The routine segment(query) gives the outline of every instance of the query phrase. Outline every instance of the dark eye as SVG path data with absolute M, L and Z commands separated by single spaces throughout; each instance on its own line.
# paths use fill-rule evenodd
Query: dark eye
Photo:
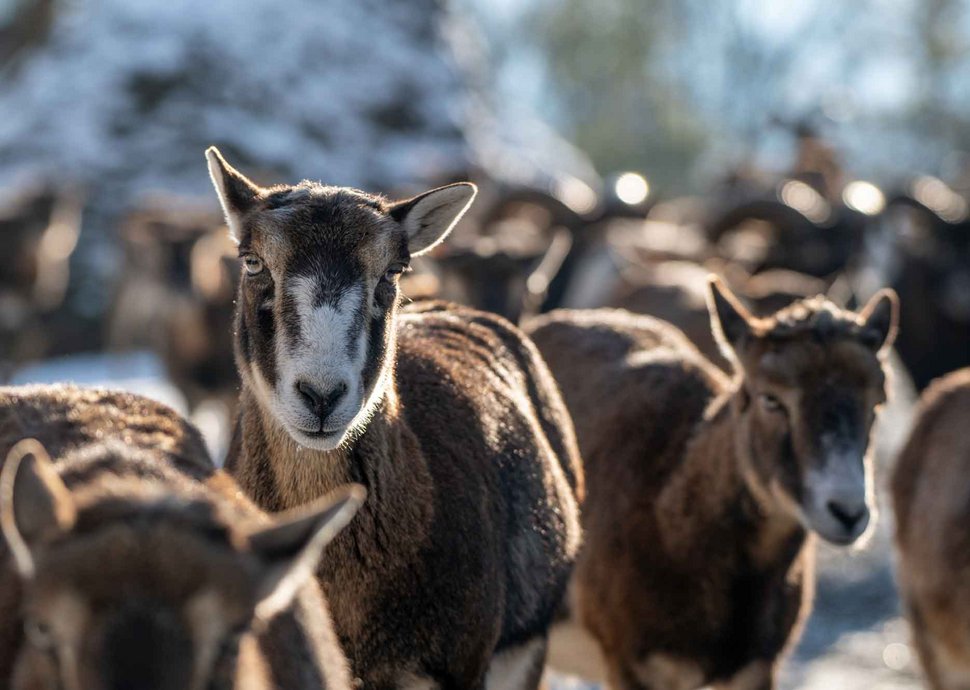
M 784 406 L 776 396 L 768 393 L 763 393 L 759 395 L 759 401 L 764 409 L 770 412 L 784 412 L 785 410 Z
M 248 275 L 256 275 L 262 272 L 264 267 L 262 260 L 258 257 L 252 254 L 248 254 L 243 257 L 243 264 Z
M 55 648 L 55 640 L 49 625 L 41 621 L 34 618 L 27 618 L 24 622 L 24 630 L 26 638 L 31 645 L 38 649 L 45 650 L 49 650 Z
M 385 281 L 392 282 L 406 270 L 406 265 L 402 264 L 394 264 L 385 271 L 383 278 Z

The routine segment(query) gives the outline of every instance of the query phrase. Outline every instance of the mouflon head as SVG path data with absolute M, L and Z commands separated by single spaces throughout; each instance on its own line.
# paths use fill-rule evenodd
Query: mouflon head
M 312 580 L 323 548 L 354 514 L 365 496 L 362 487 L 347 486 L 313 504 L 263 520 L 236 521 L 240 514 L 207 498 L 203 490 L 175 493 L 122 476 L 103 477 L 95 488 L 68 489 L 40 442 L 28 438 L 12 448 L 0 473 L 0 527 L 22 583 L 24 639 L 16 665 L 13 688 L 59 690 L 204 690 L 233 687 L 240 651 L 256 643 L 251 635 L 291 602 L 303 585 Z M 131 458 L 138 453 L 121 444 L 101 449 L 82 460 L 96 464 Z
M 897 331 L 898 297 L 890 290 L 879 291 L 859 313 L 843 310 L 822 297 L 801 300 L 764 319 L 754 318 L 718 279 L 710 283 L 709 303 L 713 328 L 722 348 L 739 375 L 739 407 L 742 456 L 750 460 L 750 481 L 770 493 L 808 528 L 835 544 L 853 543 L 867 530 L 872 510 L 872 473 L 868 459 L 872 429 L 887 395 L 886 360 Z
M 392 367 L 394 344 L 392 322 L 399 296 L 398 281 L 412 257 L 428 251 L 443 240 L 470 205 L 477 191 L 471 183 L 451 184 L 396 203 L 358 190 L 308 182 L 264 188 L 256 185 L 227 163 L 214 147 L 206 151 L 210 172 L 243 265 L 237 304 L 236 335 L 237 359 L 242 377 L 262 405 L 296 442 L 311 449 L 333 450 L 364 427 L 379 401 Z

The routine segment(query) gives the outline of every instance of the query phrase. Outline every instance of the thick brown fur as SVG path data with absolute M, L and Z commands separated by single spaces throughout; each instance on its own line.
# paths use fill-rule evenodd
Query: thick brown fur
M 571 423 L 555 384 L 534 346 L 519 330 L 498 316 L 435 301 L 399 308 L 399 275 L 412 259 L 440 242 L 476 193 L 469 183 L 453 184 L 398 203 L 356 190 L 305 182 L 292 187 L 257 188 L 210 149 L 209 167 L 245 264 L 237 304 L 236 353 L 243 385 L 239 417 L 226 467 L 261 507 L 274 510 L 301 505 L 350 480 L 364 485 L 370 497 L 353 523 L 335 539 L 319 572 L 344 649 L 366 688 L 410 687 L 479 688 L 484 686 L 535 688 L 540 679 L 548 629 L 561 600 L 580 541 L 578 503 L 582 493 L 581 467 Z M 316 388 L 316 399 L 303 392 L 308 385 Z
M 970 438 L 966 430 L 970 417 L 970 369 L 961 369 L 935 381 L 923 394 L 912 431 L 895 468 L 891 485 L 895 511 L 899 560 L 898 580 L 906 603 L 916 645 L 930 686 L 935 690 L 956 690 L 970 686 L 970 521 Z
M 246 557 L 234 556 L 245 529 L 266 523 L 265 515 L 244 497 L 230 477 L 213 467 L 198 431 L 169 408 L 137 395 L 67 386 L 0 387 L 0 459 L 25 437 L 37 439 L 49 455 L 58 475 L 77 505 L 76 523 L 43 552 L 35 574 L 24 585 L 15 570 L 11 548 L 0 537 L 0 688 L 43 690 L 45 678 L 57 686 L 47 652 L 35 648 L 23 635 L 22 601 L 43 610 L 58 603 L 56 594 L 68 590 L 99 616 L 96 601 L 127 601 L 122 591 L 162 592 L 166 601 L 183 601 L 211 589 L 226 608 L 247 600 Z M 301 588 L 294 602 L 266 623 L 257 636 L 240 628 L 238 665 L 217 666 L 217 686 L 258 690 L 274 688 L 348 688 L 349 678 L 320 588 L 312 581 Z M 206 620 L 240 617 L 239 625 L 251 625 L 250 612 L 228 608 L 214 611 Z M 140 639 L 128 639 L 124 652 L 151 655 Z M 102 652 L 87 650 L 85 657 L 103 659 Z M 98 674 L 82 662 L 81 673 Z M 120 658 L 114 664 L 140 663 Z
M 874 351 L 854 341 L 860 320 L 825 303 L 805 301 L 769 319 L 748 321 L 747 343 L 732 341 L 739 372 L 733 381 L 700 354 L 682 333 L 668 323 L 620 310 L 558 311 L 525 326 L 559 382 L 574 421 L 586 473 L 588 492 L 584 512 L 585 541 L 574 577 L 574 606 L 580 620 L 602 644 L 613 689 L 692 689 L 707 685 L 766 690 L 773 687 L 776 660 L 797 636 L 810 605 L 814 581 L 813 540 L 795 503 L 803 490 L 797 469 L 811 453 L 811 442 L 795 420 L 792 431 L 779 431 L 779 421 L 761 409 L 759 389 L 767 384 L 758 363 L 769 349 L 786 359 L 792 379 L 786 385 L 808 399 L 820 394 L 812 385 L 813 369 L 822 377 L 856 372 L 860 364 L 875 397 L 862 403 L 869 408 L 882 396 L 882 371 Z M 791 419 L 800 420 L 804 412 L 792 406 Z M 780 446 L 765 443 L 774 434 Z M 868 425 L 857 433 L 868 436 Z
M 564 588 L 578 544 L 576 503 L 561 491 L 581 493 L 582 475 L 569 420 L 550 375 L 534 348 L 519 331 L 499 317 L 441 302 L 424 302 L 402 310 L 397 327 L 397 373 L 380 408 L 353 446 L 324 454 L 299 448 L 265 413 L 245 389 L 241 399 L 241 415 L 227 467 L 258 503 L 274 511 L 302 504 L 349 480 L 363 484 L 371 497 L 352 524 L 331 545 L 320 573 L 346 653 L 368 688 L 396 687 L 405 668 L 417 678 L 430 677 L 444 688 L 478 687 L 494 653 L 545 635 Z M 522 505 L 543 505 L 549 516 L 522 514 Z M 547 522 L 552 518 L 555 529 L 546 531 L 532 520 Z M 560 551 L 561 561 L 548 562 L 545 553 Z

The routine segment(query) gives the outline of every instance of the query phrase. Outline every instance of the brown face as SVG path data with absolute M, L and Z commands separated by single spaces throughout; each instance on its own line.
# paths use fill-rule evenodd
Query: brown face
M 396 204 L 359 191 L 310 183 L 266 189 L 257 187 L 225 163 L 214 149 L 209 150 L 210 170 L 230 227 L 238 242 L 243 271 L 237 308 L 236 335 L 237 357 L 242 376 L 259 401 L 299 444 L 321 450 L 335 448 L 363 427 L 382 397 L 383 383 L 393 358 L 393 318 L 398 298 L 398 277 L 408 268 L 410 257 L 429 249 L 445 236 L 473 199 L 474 186 L 466 184 L 451 185 Z
M 886 399 L 886 378 L 883 361 L 895 330 L 895 297 L 880 295 L 859 315 L 842 311 L 822 300 L 805 300 L 763 321 L 753 320 L 733 299 L 715 291 L 714 304 L 718 327 L 730 346 L 743 373 L 741 395 L 737 397 L 744 456 L 749 459 L 753 483 L 767 491 L 808 528 L 834 544 L 850 544 L 864 533 L 870 522 L 871 474 L 868 459 L 869 441 L 880 406 Z
M 18 664 L 18 686 L 73 690 L 118 690 L 125 688 L 186 690 L 231 686 L 241 637 L 249 632 L 257 602 L 257 561 L 233 549 L 215 529 L 209 539 L 163 523 L 143 530 L 116 523 L 86 534 L 75 533 L 38 551 L 36 575 L 24 588 L 24 619 L 25 645 Z
M 870 435 L 879 407 L 885 400 L 885 376 L 872 352 L 863 345 L 848 340 L 827 346 L 813 342 L 767 342 L 753 343 L 743 358 L 749 407 L 746 412 L 753 461 L 761 480 L 791 500 L 808 526 L 833 543 L 850 543 L 859 537 L 869 525 L 869 470 L 867 457 Z
M 403 230 L 389 219 L 375 201 L 352 192 L 323 188 L 273 192 L 260 210 L 249 214 L 240 239 L 239 251 L 243 267 L 236 322 L 236 341 L 240 364 L 260 401 L 299 443 L 325 450 L 339 444 L 358 417 L 366 418 L 392 346 L 392 320 L 398 297 L 397 280 L 411 260 Z
M 255 621 L 266 621 L 291 603 L 297 591 L 311 580 L 324 547 L 351 518 L 365 497 L 361 487 L 346 486 L 313 503 L 252 526 L 228 525 L 226 519 L 241 520 L 243 516 L 198 496 L 144 479 L 108 480 L 106 496 L 87 494 L 82 506 L 64 483 L 42 446 L 35 439 L 24 439 L 9 452 L 0 473 L 0 528 L 23 585 L 24 644 L 17 659 L 13 690 L 201 690 L 233 687 L 241 639 L 253 630 Z M 126 446 L 109 445 L 85 458 L 103 472 L 105 466 L 122 467 L 132 451 Z

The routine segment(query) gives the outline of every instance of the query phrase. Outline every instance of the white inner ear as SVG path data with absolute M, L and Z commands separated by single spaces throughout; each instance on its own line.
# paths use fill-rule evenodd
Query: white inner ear
M 208 149 L 206 156 L 209 173 L 216 191 L 232 239 L 238 244 L 240 235 L 239 221 L 235 214 L 231 209 L 228 203 L 225 183 L 224 172 L 214 151 Z
M 16 526 L 13 502 L 13 488 L 16 475 L 16 465 L 19 465 L 19 459 L 13 463 L 8 455 L 3 474 L 0 478 L 0 500 L 4 504 L 0 513 L 0 524 L 4 538 L 13 557 L 15 567 L 19 575 L 25 579 L 31 579 L 35 571 L 33 557 L 27 545 Z
M 450 232 L 470 206 L 477 193 L 477 189 L 472 184 L 457 184 L 432 191 L 419 199 L 403 219 L 402 224 L 409 238 L 409 252 L 413 255 L 418 255 L 431 249 L 442 241 Z
M 46 450 L 36 439 L 28 438 L 20 441 L 11 448 L 7 455 L 0 473 L 0 530 L 13 557 L 17 572 L 25 579 L 30 579 L 34 576 L 35 568 L 33 556 L 16 523 L 15 483 L 21 466 L 26 457 L 32 455 L 40 462 L 50 462 Z

